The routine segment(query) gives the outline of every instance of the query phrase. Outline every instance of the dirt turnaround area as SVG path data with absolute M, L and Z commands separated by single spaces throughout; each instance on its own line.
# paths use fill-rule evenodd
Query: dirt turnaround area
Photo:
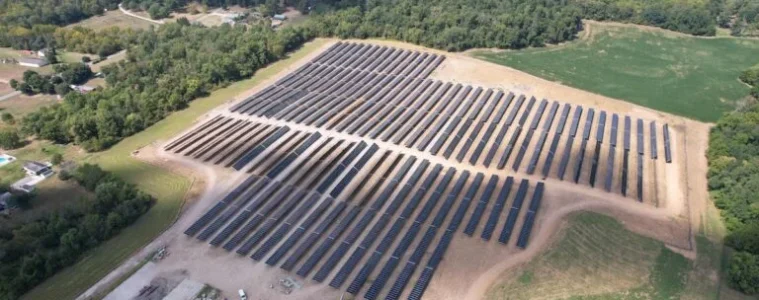
M 546 190 L 528 248 L 522 251 L 512 245 L 504 246 L 493 240 L 486 242 L 476 236 L 471 238 L 457 232 L 425 295 L 424 299 L 481 299 L 491 284 L 510 270 L 528 262 L 549 247 L 568 215 L 580 211 L 594 211 L 614 217 L 632 231 L 664 242 L 671 248 L 689 257 L 695 256 L 692 232 L 697 228 L 708 199 L 706 188 L 706 150 L 709 125 L 637 106 L 618 100 L 586 92 L 541 79 L 515 70 L 459 54 L 448 53 L 397 42 L 381 41 L 367 41 L 372 43 L 445 54 L 446 60 L 432 75 L 432 79 L 469 84 L 486 88 L 498 88 L 518 94 L 601 109 L 606 111 L 669 124 L 673 142 L 673 164 L 665 164 L 663 157 L 643 167 L 655 170 L 646 181 L 647 190 L 655 195 L 656 203 L 639 203 L 632 198 L 605 192 L 601 187 L 594 188 L 552 178 L 545 179 Z M 179 220 L 149 247 L 165 246 L 170 254 L 153 265 L 150 274 L 178 272 L 195 281 L 206 283 L 220 290 L 225 297 L 235 298 L 238 289 L 243 289 L 255 299 L 340 299 L 343 292 L 317 282 L 215 247 L 181 233 L 231 189 L 243 180 L 244 174 L 200 163 L 184 156 L 171 154 L 152 146 L 141 149 L 138 158 L 197 178 L 193 194 Z M 513 175 L 536 182 L 543 178 L 509 170 L 495 170 L 482 167 L 452 163 L 432 154 L 378 143 L 389 150 L 412 154 L 436 163 L 487 174 Z M 271 79 L 237 97 L 242 99 L 257 92 L 301 66 L 332 45 L 328 43 L 320 51 L 316 51 Z M 232 104 L 226 104 L 208 113 L 196 125 L 226 112 Z M 299 287 L 283 291 L 281 280 L 293 278 Z M 154 249 L 150 248 L 125 264 L 133 263 Z M 293 126 L 288 123 L 270 119 L 266 123 Z M 491 206 L 483 214 L 489 215 Z

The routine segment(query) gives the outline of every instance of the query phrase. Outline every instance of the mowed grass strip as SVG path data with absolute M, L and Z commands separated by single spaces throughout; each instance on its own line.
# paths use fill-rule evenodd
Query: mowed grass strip
M 559 239 L 544 253 L 539 256 L 526 266 L 517 270 L 509 270 L 502 280 L 491 287 L 486 298 L 491 300 L 502 299 L 677 299 L 687 290 L 688 276 L 692 269 L 692 261 L 668 249 L 659 241 L 638 235 L 627 230 L 616 219 L 595 213 L 583 212 L 571 217 L 568 226 L 561 230 Z
M 748 95 L 749 87 L 739 82 L 738 77 L 741 72 L 759 62 L 759 40 L 730 38 L 699 38 L 658 30 L 652 30 L 614 24 L 589 23 L 586 29 L 590 31 L 589 36 L 577 41 L 554 47 L 500 52 L 477 51 L 472 54 L 476 57 L 514 68 L 536 76 L 588 91 L 623 100 L 658 110 L 702 121 L 713 122 L 724 112 L 731 111 L 739 100 Z
M 172 224 L 181 209 L 184 198 L 191 185 L 190 179 L 133 158 L 130 155 L 133 150 L 157 141 L 167 140 L 189 127 L 199 117 L 210 110 L 276 74 L 324 44 L 327 40 L 316 40 L 305 45 L 287 58 L 258 71 L 251 79 L 241 81 L 214 92 L 208 97 L 194 100 L 188 108 L 175 113 L 144 131 L 124 140 L 108 150 L 83 157 L 82 162 L 97 163 L 102 167 L 129 182 L 136 184 L 140 189 L 153 195 L 157 200 L 154 206 L 134 224 L 130 226 L 113 238 L 85 254 L 79 263 L 65 269 L 24 295 L 22 299 L 73 299 L 93 285 L 137 251 L 151 241 Z

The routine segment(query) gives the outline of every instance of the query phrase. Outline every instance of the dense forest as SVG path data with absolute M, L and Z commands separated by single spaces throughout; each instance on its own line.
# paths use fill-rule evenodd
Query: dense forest
M 58 26 L 64 26 L 103 13 L 105 9 L 115 9 L 120 1 L 112 0 L 26 0 L 22 1 L 14 0 L 0 0 L 0 47 L 12 47 L 18 49 L 39 49 L 49 46 L 53 40 L 52 35 Z
M 367 1 L 364 6 L 342 9 L 332 12 L 314 14 L 312 26 L 319 36 L 335 36 L 343 38 L 359 38 L 376 37 L 400 40 L 446 50 L 459 51 L 477 47 L 518 48 L 533 46 L 542 46 L 547 43 L 558 43 L 572 39 L 581 28 L 580 10 L 557 1 L 538 0 L 532 1 L 472 0 L 446 0 L 438 1 L 398 0 L 396 1 Z
M 746 106 L 721 118 L 711 131 L 707 156 L 709 161 L 708 183 L 711 194 L 716 206 L 720 209 L 729 233 L 724 242 L 736 251 L 731 257 L 728 272 L 728 281 L 734 288 L 749 294 L 759 294 L 759 197 L 759 129 L 759 104 L 755 103 L 759 95 L 759 71 L 754 67 L 741 75 L 741 80 L 753 86 L 752 93 L 754 97 Z
M 60 143 L 76 143 L 91 151 L 104 149 L 126 136 L 136 133 L 160 120 L 173 111 L 186 107 L 190 101 L 222 86 L 252 76 L 255 71 L 269 63 L 275 61 L 310 38 L 305 31 L 298 29 L 284 29 L 276 32 L 264 26 L 242 27 L 231 27 L 227 25 L 211 29 L 196 25 L 191 25 L 184 19 L 179 22 L 162 26 L 156 30 L 139 31 L 135 33 L 136 44 L 129 46 L 127 58 L 119 63 L 103 68 L 108 88 L 83 95 L 78 93 L 68 93 L 61 104 L 44 108 L 25 117 L 21 125 L 25 132 Z
M 15 299 L 28 290 L 65 267 L 74 263 L 83 253 L 115 235 L 122 229 L 135 221 L 150 208 L 152 201 L 151 197 L 94 165 L 85 164 L 77 168 L 70 176 L 95 196 L 90 199 L 81 199 L 78 204 L 70 207 L 62 212 L 54 213 L 42 219 L 24 224 L 11 230 L 0 228 L 0 299 Z

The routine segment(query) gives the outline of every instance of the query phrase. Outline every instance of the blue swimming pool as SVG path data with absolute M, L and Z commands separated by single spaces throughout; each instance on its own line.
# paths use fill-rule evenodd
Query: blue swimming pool
M 4 157 L 0 157 L 0 164 L 4 163 L 8 161 L 8 159 Z

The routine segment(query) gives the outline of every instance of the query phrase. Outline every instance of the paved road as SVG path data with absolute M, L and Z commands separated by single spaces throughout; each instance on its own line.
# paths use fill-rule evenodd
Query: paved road
M 157 24 L 164 24 L 164 21 L 160 20 L 155 20 L 137 15 L 127 10 L 122 7 L 122 4 L 119 4 L 118 6 L 121 11 L 122 12 L 127 15 L 137 18 L 147 21 Z
M 21 92 L 19 91 L 16 91 L 0 96 L 0 101 L 3 101 L 11 98 L 21 94 Z

